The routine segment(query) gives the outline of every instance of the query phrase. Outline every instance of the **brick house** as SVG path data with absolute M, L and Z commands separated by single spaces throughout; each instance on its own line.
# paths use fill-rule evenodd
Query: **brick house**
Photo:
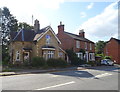
M 120 40 L 115 38 L 111 38 L 106 44 L 104 48 L 104 55 L 107 56 L 111 56 L 113 61 L 114 61 L 118 64 L 120 64 Z
M 64 26 L 61 21 L 60 24 L 58 27 L 58 34 L 57 35 L 60 40 L 62 44 L 60 44 L 60 47 L 64 49 L 64 50 L 69 49 L 73 49 L 73 50 L 77 55 L 79 58 L 84 59 L 88 62 L 89 61 L 95 61 L 95 46 L 94 42 L 91 41 L 86 38 L 85 39 L 85 34 L 84 30 L 80 30 L 79 35 L 73 34 L 74 33 L 65 32 L 64 30 Z M 85 54 L 82 52 L 84 49 L 85 53 Z
M 25 62 L 23 61 L 27 60 L 31 61 L 31 58 L 34 57 L 38 56 L 40 57 L 44 57 L 45 59 L 54 58 L 63 58 L 64 60 L 65 56 L 65 51 L 60 48 L 59 45 L 60 44 L 61 44 L 60 40 L 58 38 L 51 27 L 52 26 L 48 26 L 44 28 L 40 29 L 40 25 L 38 20 L 35 20 L 34 29 L 32 30 L 22 29 L 18 32 L 11 32 L 10 35 L 10 42 L 9 49 L 11 62 L 15 63 L 18 62 Z

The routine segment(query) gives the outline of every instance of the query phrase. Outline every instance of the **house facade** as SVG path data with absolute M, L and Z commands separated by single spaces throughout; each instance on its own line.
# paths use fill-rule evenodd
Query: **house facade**
M 95 61 L 95 46 L 94 42 L 91 41 L 86 38 L 85 39 L 85 34 L 84 30 L 80 30 L 79 35 L 73 34 L 74 33 L 65 32 L 64 30 L 64 26 L 61 21 L 60 24 L 58 27 L 58 34 L 57 35 L 60 40 L 62 44 L 60 44 L 60 47 L 64 49 L 65 50 L 69 49 L 73 49 L 73 50 L 77 55 L 79 58 L 84 59 L 88 62 L 89 61 Z M 83 53 L 84 50 L 85 53 Z
M 106 44 L 104 48 L 104 55 L 107 56 L 111 56 L 112 59 L 115 63 L 120 64 L 120 40 L 115 38 L 111 38 Z
M 54 58 L 60 58 L 65 59 L 65 54 L 66 54 L 64 50 L 59 47 L 59 44 L 61 44 L 61 42 L 56 35 L 51 27 L 52 26 L 48 26 L 44 28 L 40 29 L 40 25 L 38 20 L 35 20 L 34 29 L 32 30 L 22 29 L 18 32 L 14 32 L 10 33 L 10 42 L 9 49 L 11 62 L 15 63 L 18 62 L 18 63 L 21 62 L 27 61 L 25 60 L 31 61 L 32 58 L 37 56 L 40 57 L 44 57 L 45 59 Z

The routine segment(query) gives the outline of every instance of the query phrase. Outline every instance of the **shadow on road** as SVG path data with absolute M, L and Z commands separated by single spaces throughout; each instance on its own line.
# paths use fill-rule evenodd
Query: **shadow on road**
M 51 73 L 49 74 L 59 75 L 66 76 L 77 77 L 90 78 L 95 76 L 90 73 L 86 71 L 68 71 L 66 72 L 57 72 Z
M 116 72 L 120 73 L 119 69 L 120 71 L 120 67 L 119 67 L 115 65 L 116 66 L 103 66 L 91 67 L 87 68 L 90 69 L 102 71 L 107 71 Z M 118 71 L 117 72 L 117 70 L 118 70 Z

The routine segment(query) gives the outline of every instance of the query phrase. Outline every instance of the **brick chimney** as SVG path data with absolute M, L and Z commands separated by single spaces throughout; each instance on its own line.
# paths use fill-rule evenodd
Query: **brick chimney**
M 82 30 L 79 30 L 79 36 L 85 38 L 85 34 L 84 29 L 80 29 Z
M 64 26 L 61 21 L 59 26 L 58 24 L 58 34 L 61 33 L 65 32 L 64 31 Z
M 34 22 L 34 28 L 35 32 L 39 32 L 37 31 L 40 30 L 40 25 L 38 20 L 36 19 Z

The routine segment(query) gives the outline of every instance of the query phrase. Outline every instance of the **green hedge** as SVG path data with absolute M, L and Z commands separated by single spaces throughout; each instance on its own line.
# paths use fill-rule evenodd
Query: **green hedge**
M 42 57 L 33 57 L 31 61 L 30 65 L 34 67 L 40 67 L 45 66 L 46 62 L 44 58 Z
M 53 58 L 47 60 L 47 65 L 51 67 L 66 67 L 67 66 L 67 62 L 64 60 L 60 58 L 56 59 L 51 59 Z
M 94 61 L 90 61 L 86 64 L 92 65 L 90 66 L 95 66 L 96 64 L 96 62 Z

